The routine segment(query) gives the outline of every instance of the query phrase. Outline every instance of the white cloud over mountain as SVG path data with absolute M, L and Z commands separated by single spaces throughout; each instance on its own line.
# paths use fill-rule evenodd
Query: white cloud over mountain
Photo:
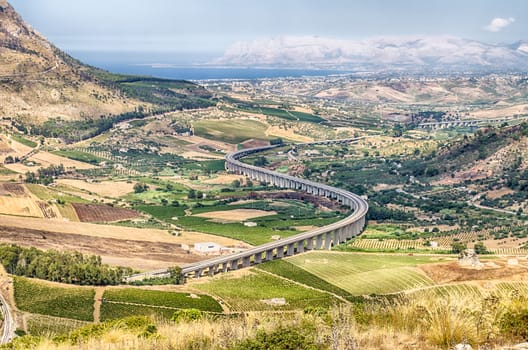
M 384 69 L 404 68 L 408 69 L 441 68 L 455 69 L 473 67 L 488 69 L 502 68 L 507 69 L 526 69 L 528 65 L 528 52 L 526 52 L 526 43 L 520 42 L 510 45 L 497 45 L 481 43 L 477 41 L 445 36 L 425 37 L 400 37 L 376 38 L 360 41 L 354 41 L 305 36 L 282 36 L 251 41 L 237 42 L 227 49 L 224 55 L 213 63 L 234 66 L 254 66 L 293 67 L 301 68 Z
M 483 29 L 485 29 L 491 32 L 498 32 L 515 22 L 515 19 L 511 17 L 509 18 L 501 18 L 497 17 L 497 18 L 492 19 L 490 23 Z

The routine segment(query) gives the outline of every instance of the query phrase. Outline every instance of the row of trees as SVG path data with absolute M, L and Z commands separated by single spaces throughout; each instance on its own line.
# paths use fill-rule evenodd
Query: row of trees
M 131 268 L 115 267 L 111 267 L 101 262 L 101 257 L 93 255 L 84 255 L 79 252 L 70 253 L 68 252 L 61 252 L 54 250 L 44 251 L 34 248 L 25 248 L 14 245 L 0 245 L 0 261 L 8 273 L 16 275 L 37 278 L 57 282 L 84 285 L 116 285 L 122 283 L 124 276 L 132 273 Z
M 61 164 L 56 166 L 52 165 L 46 168 L 41 168 L 37 170 L 37 173 L 31 172 L 28 171 L 25 175 L 26 176 L 25 181 L 27 183 L 38 183 L 42 184 L 47 185 L 53 182 L 55 177 L 65 174 L 65 167 Z

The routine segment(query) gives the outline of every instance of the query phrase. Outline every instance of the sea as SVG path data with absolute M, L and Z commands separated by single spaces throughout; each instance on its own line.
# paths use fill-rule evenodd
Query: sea
M 161 54 L 157 55 L 153 54 L 148 55 L 142 54 L 127 54 L 119 55 L 114 53 L 96 52 L 69 52 L 73 57 L 77 58 L 86 63 L 109 71 L 115 73 L 149 76 L 170 79 L 179 79 L 195 81 L 216 80 L 249 80 L 269 78 L 301 77 L 306 76 L 326 76 L 352 73 L 352 72 L 340 70 L 318 70 L 287 68 L 262 68 L 240 67 L 215 67 L 202 64 L 196 64 L 192 62 L 193 57 L 189 56 L 179 56 L 179 59 L 172 59 L 165 54 Z
M 179 79 L 195 81 L 218 80 L 249 80 L 269 78 L 301 77 L 306 76 L 327 76 L 348 73 L 344 71 L 322 70 L 292 69 L 256 68 L 230 68 L 185 66 L 169 67 L 154 67 L 146 65 L 106 64 L 99 67 L 115 73 L 151 76 L 170 79 Z

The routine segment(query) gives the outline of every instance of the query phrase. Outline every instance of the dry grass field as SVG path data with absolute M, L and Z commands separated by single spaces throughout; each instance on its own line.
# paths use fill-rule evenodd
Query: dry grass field
M 198 214 L 194 215 L 195 216 L 206 218 L 219 220 L 234 221 L 243 221 L 255 218 L 266 216 L 276 215 L 277 213 L 274 211 L 267 211 L 251 209 L 234 209 L 236 210 L 221 211 L 217 211 Z
M 47 167 L 51 165 L 57 165 L 62 164 L 66 168 L 73 168 L 82 170 L 87 169 L 92 169 L 96 167 L 90 164 L 59 156 L 44 151 L 40 151 L 28 159 L 29 160 L 41 164 L 42 167 Z
M 129 183 L 125 181 L 112 181 L 92 182 L 88 182 L 83 180 L 67 179 L 58 179 L 57 183 L 65 185 L 83 190 L 94 193 L 100 196 L 105 197 L 117 198 L 133 192 L 133 188 L 135 183 Z

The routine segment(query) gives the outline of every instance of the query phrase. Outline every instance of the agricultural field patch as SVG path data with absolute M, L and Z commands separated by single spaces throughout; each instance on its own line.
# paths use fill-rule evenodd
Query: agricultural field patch
M 232 221 L 236 221 L 236 222 L 248 220 L 261 217 L 276 215 L 278 213 L 274 211 L 268 211 L 253 209 L 232 209 L 234 210 L 218 211 L 213 211 L 199 214 L 195 214 L 195 216 L 211 219 L 219 220 Z
M 91 192 L 104 197 L 117 198 L 133 192 L 133 188 L 135 183 L 123 181 L 110 181 L 92 182 L 88 182 L 83 180 L 67 179 L 60 179 L 56 182 L 62 184 L 83 190 Z
M 79 320 L 84 321 L 93 321 L 93 308 L 95 292 L 93 288 L 85 288 L 69 286 L 63 287 L 58 285 L 15 276 L 14 281 L 14 289 L 15 301 L 18 309 L 31 313 Z
M 2 214 L 22 216 L 39 217 L 43 217 L 43 214 L 37 202 L 33 198 L 29 197 L 22 197 L 0 196 L 0 213 Z
M 311 287 L 329 292 L 344 297 L 348 297 L 352 295 L 346 291 L 331 284 L 317 276 L 285 260 L 275 260 L 256 266 L 257 269 L 263 270 L 274 274 L 300 283 Z
M 138 304 L 149 306 L 156 306 L 175 309 L 182 309 L 193 308 L 210 312 L 222 312 L 222 307 L 211 297 L 207 295 L 199 295 L 187 293 L 165 291 L 151 290 L 136 288 L 110 288 L 105 291 L 103 296 L 108 303 L 114 302 Z
M 74 208 L 78 218 L 82 222 L 113 222 L 132 219 L 136 218 L 140 215 L 137 211 L 130 209 L 108 206 L 110 205 L 88 204 L 72 203 L 73 208 Z
M 204 120 L 198 121 L 194 123 L 195 135 L 209 139 L 235 144 L 240 143 L 246 140 L 251 139 L 269 140 L 271 138 L 266 135 L 267 125 L 261 122 L 254 120 L 236 119 L 238 120 L 224 120 L 220 121 Z
M 35 314 L 30 314 L 25 316 L 26 320 L 27 330 L 28 333 L 35 336 L 55 336 L 64 334 L 89 324 L 89 322 L 57 317 Z
M 314 306 L 327 307 L 339 302 L 339 300 L 325 293 L 313 290 L 282 279 L 257 270 L 253 270 L 250 274 L 239 278 L 233 277 L 219 276 L 205 282 L 200 281 L 191 285 L 195 288 L 217 296 L 224 300 L 233 311 L 282 310 L 303 309 L 308 306 Z M 271 305 L 265 302 L 274 298 L 283 298 L 287 301 L 285 305 Z
M 450 259 L 446 258 L 419 256 L 341 253 L 311 252 L 310 253 L 290 258 L 287 261 L 354 295 L 383 294 L 389 294 L 411 289 L 434 285 L 434 281 L 416 266 L 423 264 L 430 263 L 439 259 Z
M 170 319 L 176 310 L 172 309 L 143 305 L 135 305 L 116 303 L 103 303 L 101 306 L 101 313 L 100 315 L 101 321 L 106 321 L 110 320 L 119 319 L 131 316 L 150 316 L 166 320 L 170 320 Z

